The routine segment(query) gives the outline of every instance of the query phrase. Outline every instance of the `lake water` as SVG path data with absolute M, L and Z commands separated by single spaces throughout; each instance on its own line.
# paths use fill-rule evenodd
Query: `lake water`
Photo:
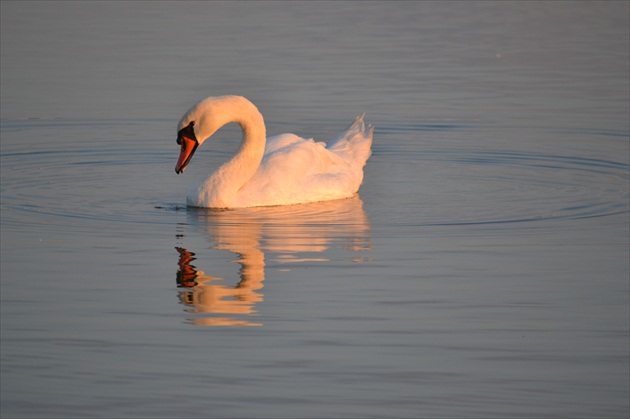
M 69 417 L 358 418 L 551 417 L 626 418 L 629 414 L 629 8 L 628 2 L 159 2 L 1 2 L 1 417 Z M 359 195 L 348 200 L 285 207 L 216 211 L 185 208 L 187 187 L 230 156 L 237 148 L 241 132 L 229 125 L 201 147 L 184 175 L 176 175 L 176 125 L 183 112 L 204 96 L 240 93 L 259 105 L 271 134 L 290 132 L 327 142 L 364 112 L 375 128 L 373 151 Z

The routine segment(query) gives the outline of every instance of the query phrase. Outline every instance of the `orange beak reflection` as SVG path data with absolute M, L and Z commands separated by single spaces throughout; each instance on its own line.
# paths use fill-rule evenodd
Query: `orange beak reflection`
M 196 281 L 198 272 L 195 266 L 190 263 L 195 260 L 194 253 L 187 251 L 185 248 L 175 247 L 179 254 L 179 269 L 176 276 L 177 286 L 180 287 L 190 288 L 199 284 Z
M 199 317 L 190 320 L 193 324 L 201 326 L 262 326 L 262 324 L 230 317 L 236 315 L 256 315 L 255 304 L 263 301 L 264 297 L 259 290 L 263 288 L 264 274 L 264 254 L 259 250 L 255 249 L 251 252 L 247 252 L 241 255 L 240 261 L 242 265 L 241 274 L 241 281 L 235 286 L 226 285 L 222 278 L 207 275 L 191 263 L 196 260 L 195 254 L 182 247 L 176 247 L 179 257 L 179 269 L 176 276 L 177 286 L 185 289 L 179 292 L 179 301 L 189 307 L 185 311 L 191 313 L 207 313 L 213 316 Z

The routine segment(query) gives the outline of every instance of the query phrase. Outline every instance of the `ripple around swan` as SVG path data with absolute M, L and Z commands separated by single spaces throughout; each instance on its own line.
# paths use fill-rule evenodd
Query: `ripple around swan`
M 629 212 L 629 164 L 619 161 L 581 156 L 498 149 L 466 149 L 452 143 L 453 131 L 469 130 L 474 133 L 481 129 L 472 122 L 434 122 L 378 128 L 373 156 L 366 169 L 366 178 L 360 192 L 368 215 L 376 225 L 423 226 L 444 226 L 516 223 L 601 217 Z M 86 228 L 100 228 L 102 223 L 169 224 L 173 210 L 187 210 L 183 203 L 186 188 L 193 179 L 172 176 L 173 148 L 153 146 L 158 140 L 150 138 L 126 140 L 125 135 L 134 129 L 135 122 L 123 121 L 30 121 L 3 121 L 3 134 L 7 137 L 18 135 L 59 137 L 59 141 L 40 142 L 26 150 L 17 142 L 2 143 L 2 207 L 4 227 L 31 225 L 47 228 L 62 228 L 66 225 L 85 222 Z M 306 219 L 299 211 L 314 212 L 312 205 L 272 211 L 276 216 L 266 222 L 277 223 Z M 80 137 L 101 125 L 115 138 L 106 142 L 73 142 L 62 137 Z M 431 141 L 414 142 L 416 131 L 430 131 L 450 137 L 442 148 L 429 148 Z M 339 211 L 338 205 L 316 205 L 316 211 L 332 225 L 347 221 L 347 217 L 335 218 L 330 212 Z M 222 151 L 212 149 L 213 158 L 227 159 Z M 250 213 L 264 215 L 264 210 L 251 208 Z M 223 216 L 222 221 L 230 223 L 230 217 Z M 204 215 L 197 211 L 197 219 Z
M 164 152 L 153 146 L 160 141 L 153 138 L 137 138 L 138 125 L 143 121 L 86 121 L 29 119 L 25 120 L 2 120 L 3 143 L 1 159 L 3 228 L 22 229 L 29 226 L 41 229 L 62 231 L 68 227 L 81 227 L 88 230 L 100 231 L 108 223 L 132 222 L 136 223 L 159 222 L 159 219 L 147 220 L 143 208 L 148 206 L 144 200 L 159 188 L 150 185 L 156 181 L 150 178 L 151 172 L 164 163 Z M 150 121 L 155 125 L 160 125 L 160 121 Z
M 477 220 L 450 220 L 437 223 L 442 225 L 507 223 L 563 219 L 574 219 L 609 216 L 629 212 L 628 173 L 630 166 L 616 161 L 582 157 L 523 152 L 486 151 L 440 152 L 431 153 L 436 160 L 460 165 L 471 177 L 461 180 L 469 192 L 461 194 L 470 201 L 469 211 L 481 217 Z M 494 217 L 484 220 L 485 208 Z
M 447 226 L 489 224 L 501 224 L 594 218 L 626 213 L 630 212 L 629 178 L 630 166 L 625 162 L 582 155 L 576 150 L 574 155 L 499 148 L 471 149 L 455 131 L 467 130 L 467 136 L 485 136 L 486 127 L 474 122 L 438 122 L 423 123 L 377 128 L 376 136 L 381 135 L 381 141 L 375 143 L 372 167 L 368 168 L 367 180 L 379 184 L 381 199 L 392 203 L 382 218 L 387 217 L 389 225 L 410 226 Z M 627 138 L 628 132 L 582 130 L 580 134 Z M 392 185 L 384 184 L 383 178 L 391 178 Z M 388 146 L 394 138 L 398 139 L 397 146 Z M 576 134 L 572 131 L 565 134 Z

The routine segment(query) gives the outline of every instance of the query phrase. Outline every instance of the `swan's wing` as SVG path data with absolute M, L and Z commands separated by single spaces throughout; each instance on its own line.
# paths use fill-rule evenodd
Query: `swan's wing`
M 341 157 L 327 149 L 325 143 L 321 142 L 316 142 L 311 139 L 304 139 L 292 134 L 284 134 L 277 137 L 277 140 L 269 141 L 270 145 L 267 147 L 260 166 L 257 175 L 264 174 L 271 178 L 286 176 L 294 178 L 302 178 L 311 174 L 324 173 L 333 173 L 337 170 L 339 165 L 344 165 Z
M 318 201 L 351 196 L 358 189 L 357 176 L 349 165 L 341 157 L 327 149 L 324 143 L 301 139 L 293 142 L 285 137 L 284 142 L 280 141 L 274 144 L 264 156 L 259 168 L 251 179 L 242 187 L 239 193 L 243 199 L 256 205 L 260 205 L 262 201 L 283 204 Z
M 299 143 L 306 140 L 296 135 L 289 133 L 274 136 L 267 138 L 265 149 L 265 155 L 273 153 L 280 149 L 293 146 L 294 144 Z

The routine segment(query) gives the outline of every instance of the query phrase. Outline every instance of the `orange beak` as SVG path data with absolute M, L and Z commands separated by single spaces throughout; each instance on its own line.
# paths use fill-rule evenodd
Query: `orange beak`
M 190 161 L 195 151 L 199 145 L 194 130 L 195 121 L 190 121 L 190 123 L 185 127 L 179 130 L 177 140 L 177 144 L 181 145 L 180 155 L 176 164 L 175 170 L 177 174 L 182 173 Z
M 182 173 L 190 161 L 193 155 L 199 144 L 195 139 L 191 139 L 184 136 L 180 136 L 177 141 L 181 146 L 180 154 L 175 168 L 176 173 L 178 174 Z

